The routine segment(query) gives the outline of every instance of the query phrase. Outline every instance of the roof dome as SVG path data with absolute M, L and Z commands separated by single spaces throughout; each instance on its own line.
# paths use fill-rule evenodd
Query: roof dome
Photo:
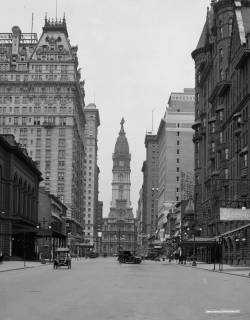
M 115 147 L 114 153 L 117 154 L 129 154 L 129 147 L 127 139 L 125 135 L 124 127 L 123 127 L 125 120 L 124 122 L 124 118 L 122 118 L 121 123 L 121 128 L 119 134 L 119 135 L 116 142 Z

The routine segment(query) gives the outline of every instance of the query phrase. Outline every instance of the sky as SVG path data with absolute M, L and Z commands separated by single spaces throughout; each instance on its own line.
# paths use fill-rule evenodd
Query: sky
M 120 127 L 121 117 L 125 119 L 124 127 L 130 148 L 131 158 L 131 198 L 134 214 L 136 214 L 139 191 L 142 185 L 142 177 L 141 168 L 146 155 L 144 143 L 146 131 L 157 131 L 161 119 L 164 115 L 170 93 L 194 87 L 194 63 L 191 57 L 191 53 L 196 47 L 205 21 L 207 8 L 210 4 L 210 0 L 72 0 L 13 0 L 11 1 L 2 1 L 0 15 L 0 32 L 10 32 L 13 25 L 18 25 L 23 32 L 31 32 L 32 20 L 32 13 L 34 14 L 33 31 L 40 37 L 44 23 L 45 13 L 50 17 L 62 17 L 65 12 L 67 26 L 71 45 L 78 45 L 78 56 L 82 77 L 85 82 L 85 104 L 93 102 L 97 105 L 100 115 L 100 123 L 98 141 L 98 164 L 100 168 L 99 192 L 99 199 L 104 202 L 103 215 L 107 217 L 112 196 L 112 155 Z

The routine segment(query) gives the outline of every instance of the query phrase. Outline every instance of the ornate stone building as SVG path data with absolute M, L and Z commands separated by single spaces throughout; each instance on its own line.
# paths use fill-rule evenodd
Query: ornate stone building
M 111 255 L 116 253 L 120 250 L 125 250 L 136 251 L 136 221 L 133 215 L 130 198 L 130 189 L 131 185 L 130 180 L 130 171 L 131 173 L 130 164 L 131 156 L 129 152 L 129 147 L 124 128 L 124 119 L 122 119 L 120 132 L 115 145 L 115 149 L 113 155 L 113 167 L 112 174 L 113 172 L 112 187 L 112 198 L 110 210 L 108 218 L 103 218 L 102 248 L 102 252 L 105 252 Z
M 55 195 L 67 206 L 67 231 L 69 235 L 69 245 L 77 252 L 77 244 L 81 242 L 84 223 L 83 218 L 83 203 L 84 183 L 83 179 L 84 151 L 84 93 L 83 84 L 80 80 L 80 73 L 78 69 L 77 46 L 70 46 L 65 18 L 61 20 L 50 20 L 46 18 L 42 34 L 39 40 L 36 33 L 22 33 L 18 26 L 12 27 L 12 33 L 0 33 L 0 133 L 12 133 L 20 144 L 24 146 L 43 174 L 44 180 L 41 184 L 46 190 Z
M 214 240 L 220 241 L 223 258 L 227 263 L 250 263 L 250 237 L 249 222 L 242 220 L 241 210 L 235 211 L 236 208 L 249 210 L 250 206 L 250 159 L 248 155 L 249 143 L 249 117 L 250 75 L 249 71 L 250 65 L 250 0 L 232 1 L 219 0 L 211 2 L 211 6 L 207 12 L 207 17 L 197 47 L 192 53 L 195 64 L 196 81 L 195 120 L 193 127 L 195 131 L 194 137 L 195 151 L 195 195 L 194 199 L 197 222 L 202 228 L 202 237 L 210 237 Z M 228 212 L 238 212 L 238 220 L 220 221 L 220 209 L 223 207 L 229 208 Z M 211 256 L 212 252 L 209 248 L 206 256 Z

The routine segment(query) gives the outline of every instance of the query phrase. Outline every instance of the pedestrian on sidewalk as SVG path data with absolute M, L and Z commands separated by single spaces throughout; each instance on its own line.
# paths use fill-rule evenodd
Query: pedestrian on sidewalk
M 174 253 L 174 254 L 176 265 L 178 262 L 179 258 L 179 254 L 176 250 Z

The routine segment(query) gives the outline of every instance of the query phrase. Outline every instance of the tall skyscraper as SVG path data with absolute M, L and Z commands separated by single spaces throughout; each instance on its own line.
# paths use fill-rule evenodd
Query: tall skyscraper
M 130 198 L 130 186 L 131 188 L 130 175 L 131 170 L 130 167 L 131 156 L 129 152 L 129 147 L 124 128 L 124 118 L 121 121 L 121 128 L 116 142 L 112 160 L 113 158 L 113 167 L 112 171 L 113 175 L 112 184 L 112 199 L 108 218 L 104 218 L 103 233 L 103 239 L 102 243 L 103 247 L 103 252 L 107 252 L 108 254 L 112 254 L 116 253 L 120 250 L 126 250 L 135 251 L 136 225 L 132 210 Z
M 169 105 L 165 113 L 164 119 L 162 119 L 158 130 L 157 137 L 159 148 L 159 179 L 158 202 L 158 216 L 164 215 L 166 216 L 173 204 L 181 200 L 182 193 L 181 192 L 181 173 L 192 172 L 194 168 L 194 161 L 193 132 L 192 125 L 194 121 L 194 89 L 184 89 L 184 92 L 172 92 L 168 102 Z
M 99 169 L 97 165 L 97 152 L 98 148 L 97 144 L 98 130 L 98 126 L 100 125 L 99 112 L 95 104 L 91 103 L 86 106 L 84 110 L 85 117 L 86 121 L 85 129 L 86 151 L 85 163 L 84 170 L 85 181 L 84 200 L 84 221 L 85 219 L 84 236 L 85 240 L 89 243 L 93 247 L 96 236 L 96 223 L 98 211 L 98 181 Z
M 158 207 L 158 184 L 159 156 L 159 147 L 157 139 L 157 136 L 151 133 L 147 133 L 145 137 L 146 157 L 146 161 L 145 161 L 142 169 L 143 173 L 143 199 L 142 222 L 142 233 L 148 235 L 153 235 L 157 229 Z
M 84 185 L 83 181 L 84 149 L 84 126 L 85 122 L 84 111 L 84 83 L 80 81 L 80 72 L 78 68 L 77 47 L 70 45 L 65 18 L 61 20 L 50 20 L 46 18 L 41 37 L 37 39 L 37 34 L 31 33 L 22 33 L 18 26 L 12 27 L 12 33 L 0 33 L 0 133 L 12 133 L 20 144 L 24 146 L 43 174 L 44 181 L 40 184 L 52 194 L 58 196 L 67 207 L 67 230 L 70 236 L 70 245 L 73 251 L 77 252 L 77 247 L 82 238 L 83 220 L 83 201 Z

